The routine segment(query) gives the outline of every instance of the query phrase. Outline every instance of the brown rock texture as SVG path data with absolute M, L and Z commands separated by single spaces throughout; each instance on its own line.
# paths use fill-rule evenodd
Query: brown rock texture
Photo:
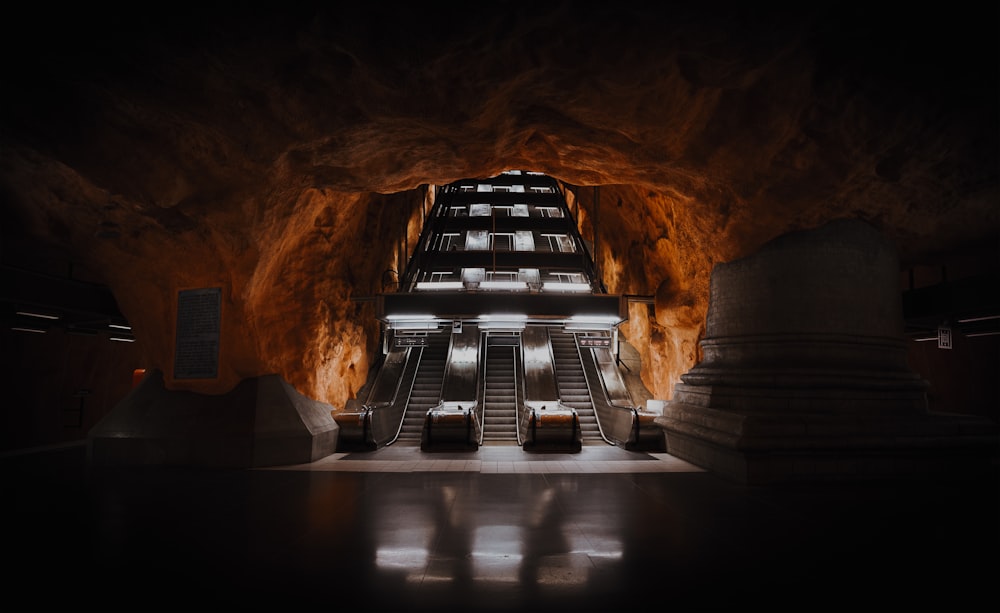
M 939 10 L 905 14 L 867 5 L 810 3 L 800 7 L 678 3 L 502 2 L 471 5 L 390 2 L 357 4 L 295 3 L 286 7 L 211 3 L 143 15 L 108 8 L 26 9 L 5 24 L 0 122 L 0 188 L 5 251 L 55 249 L 111 286 L 136 335 L 148 367 L 161 369 L 169 388 L 223 394 L 246 377 L 276 372 L 306 396 L 341 407 L 364 383 L 379 340 L 369 297 L 390 286 L 417 241 L 427 187 L 516 168 L 547 172 L 567 185 L 610 292 L 655 297 L 655 306 L 634 302 L 622 333 L 643 355 L 643 378 L 655 397 L 669 398 L 674 382 L 699 359 L 712 265 L 749 254 L 772 237 L 842 217 L 870 221 L 896 245 L 905 266 L 940 264 L 949 255 L 975 248 L 976 262 L 996 266 L 999 224 L 997 7 L 953 2 Z M 171 377 L 177 290 L 200 287 L 223 287 L 223 325 L 218 380 L 175 380 Z

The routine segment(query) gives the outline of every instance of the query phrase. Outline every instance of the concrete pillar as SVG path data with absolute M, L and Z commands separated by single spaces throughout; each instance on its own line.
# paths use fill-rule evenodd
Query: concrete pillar
M 780 236 L 749 257 L 719 265 L 713 269 L 702 361 L 682 377 L 657 423 L 664 429 L 669 453 L 746 484 L 909 475 L 946 472 L 982 463 L 984 450 L 995 449 L 996 428 L 981 418 L 932 415 L 927 412 L 926 383 L 907 367 L 897 252 L 890 244 L 869 224 L 847 220 L 832 222 L 820 228 Z

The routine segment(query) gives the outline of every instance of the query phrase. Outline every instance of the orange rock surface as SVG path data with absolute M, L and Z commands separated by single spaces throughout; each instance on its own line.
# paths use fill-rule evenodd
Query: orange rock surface
M 871 221 L 897 245 L 904 265 L 937 265 L 951 254 L 986 244 L 985 261 L 995 262 L 1000 216 L 998 184 L 997 9 L 962 7 L 906 16 L 874 14 L 864 7 L 819 4 L 775 11 L 719 5 L 701 9 L 654 3 L 499 3 L 472 8 L 433 3 L 299 4 L 281 11 L 216 4 L 143 18 L 111 13 L 30 15 L 7 25 L 20 34 L 3 42 L 5 84 L 0 119 L 0 172 L 5 250 L 57 249 L 111 287 L 134 330 L 148 368 L 162 369 L 169 388 L 222 394 L 247 377 L 276 372 L 307 396 L 341 407 L 363 385 L 378 347 L 378 329 L 369 297 L 391 286 L 419 234 L 426 187 L 515 168 L 543 171 L 566 184 L 610 292 L 655 297 L 654 307 L 635 301 L 622 334 L 643 356 L 643 380 L 656 398 L 669 398 L 674 382 L 698 360 L 712 265 L 746 255 L 777 235 L 846 216 Z M 211 380 L 172 379 L 177 291 L 197 287 L 224 288 L 219 377 Z

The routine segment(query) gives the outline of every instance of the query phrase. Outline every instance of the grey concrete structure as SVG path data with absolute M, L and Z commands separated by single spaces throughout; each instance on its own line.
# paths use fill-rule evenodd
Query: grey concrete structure
M 140 465 L 196 466 L 210 468 L 251 468 L 316 461 L 333 453 L 336 449 L 339 429 L 331 414 L 331 406 L 305 397 L 276 375 L 246 379 L 229 393 L 217 396 L 168 390 L 164 387 L 162 373 L 151 370 L 136 388 L 87 434 L 88 459 L 96 466 Z
M 665 429 L 668 452 L 741 482 L 759 484 L 806 480 L 897 476 L 983 467 L 995 456 L 998 438 L 995 424 L 977 417 L 929 414 L 923 380 L 907 367 L 896 253 L 888 242 L 863 221 L 834 221 L 820 228 L 784 235 L 764 246 L 757 254 L 717 266 L 713 271 L 705 338 L 701 342 L 704 358 L 684 376 L 657 422 Z

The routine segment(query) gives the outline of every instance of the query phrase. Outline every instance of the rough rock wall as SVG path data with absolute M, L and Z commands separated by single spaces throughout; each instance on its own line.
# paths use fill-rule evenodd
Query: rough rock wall
M 657 397 L 669 397 L 673 382 L 696 361 L 712 265 L 747 254 L 783 232 L 846 216 L 869 220 L 895 241 L 904 262 L 928 261 L 968 243 L 994 241 L 999 229 L 996 7 L 961 3 L 924 15 L 876 14 L 871 7 L 820 3 L 793 9 L 660 3 L 500 3 L 455 10 L 448 5 L 399 3 L 248 8 L 221 2 L 143 18 L 89 7 L 7 21 L 20 35 L 5 37 L 0 162 L 4 232 L 51 244 L 102 275 L 118 298 L 152 367 L 171 368 L 176 290 L 219 285 L 225 288 L 220 377 L 216 380 L 166 382 L 176 388 L 223 394 L 244 377 L 277 372 L 310 397 L 340 406 L 363 383 L 376 339 L 369 306 L 350 299 L 380 289 L 386 270 L 399 266 L 397 250 L 404 223 L 414 245 L 421 186 L 518 168 L 545 171 L 579 190 L 582 226 L 598 228 L 598 260 L 610 292 L 656 295 L 653 320 L 641 304 L 623 331 L 643 353 L 646 383 Z M 590 209 L 593 186 L 600 186 L 599 207 Z

